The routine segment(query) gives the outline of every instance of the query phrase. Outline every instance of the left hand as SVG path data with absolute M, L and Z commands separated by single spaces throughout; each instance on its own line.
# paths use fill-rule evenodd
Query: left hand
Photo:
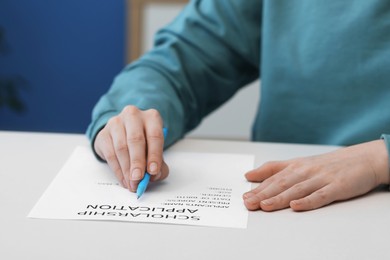
M 285 161 L 279 161 L 269 162 L 256 169 L 250 171 L 245 175 L 248 181 L 261 182 L 256 188 L 244 194 L 243 197 L 245 206 L 250 210 L 254 210 L 273 211 L 289 207 L 296 211 L 302 211 L 316 209 L 336 201 L 346 200 L 367 193 L 376 187 L 381 184 L 389 184 L 389 167 L 387 150 L 383 140 L 377 140 L 361 144 L 343 148 L 337 150 L 326 154 L 294 159 Z

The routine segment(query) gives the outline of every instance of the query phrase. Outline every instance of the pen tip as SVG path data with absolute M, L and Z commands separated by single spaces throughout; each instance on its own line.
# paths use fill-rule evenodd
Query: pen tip
M 141 198 L 139 197 L 141 196 L 137 196 L 137 199 Z

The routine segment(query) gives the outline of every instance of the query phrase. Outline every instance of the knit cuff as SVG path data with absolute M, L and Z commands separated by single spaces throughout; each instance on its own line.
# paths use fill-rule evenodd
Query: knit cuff
M 93 137 L 90 143 L 90 145 L 94 155 L 98 161 L 105 163 L 107 162 L 99 156 L 96 151 L 94 147 L 94 144 L 97 136 L 99 132 L 103 129 L 105 125 L 101 127 L 100 126 L 100 130 L 99 128 L 96 133 Z
M 383 139 L 385 143 L 387 150 L 388 154 L 389 170 L 389 176 L 390 174 L 390 135 L 384 134 L 382 134 L 381 137 L 381 139 Z

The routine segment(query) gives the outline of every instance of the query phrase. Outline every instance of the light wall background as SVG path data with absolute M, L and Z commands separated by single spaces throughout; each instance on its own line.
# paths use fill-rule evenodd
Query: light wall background
M 255 81 L 242 89 L 227 103 L 204 119 L 200 126 L 191 132 L 188 136 L 194 138 L 232 139 L 241 140 L 249 140 L 252 125 L 258 105 L 260 92 L 259 87 L 260 81 Z M 144 20 L 142 24 L 143 50 L 144 52 L 153 47 L 153 36 L 160 27 L 169 23 L 182 9 L 184 5 L 179 3 L 167 3 L 163 4 L 156 1 L 145 5 L 144 14 Z

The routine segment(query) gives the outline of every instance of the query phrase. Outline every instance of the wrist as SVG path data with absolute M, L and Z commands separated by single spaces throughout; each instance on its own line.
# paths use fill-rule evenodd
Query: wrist
M 389 184 L 390 180 L 389 168 L 388 157 L 388 153 L 384 141 L 379 139 L 380 140 L 376 140 L 364 143 L 349 147 L 353 149 L 352 151 L 357 151 L 358 154 L 360 154 L 360 158 L 359 162 L 361 165 L 365 165 L 365 171 L 368 175 L 368 173 L 372 173 L 375 180 L 375 186 L 383 184 Z

